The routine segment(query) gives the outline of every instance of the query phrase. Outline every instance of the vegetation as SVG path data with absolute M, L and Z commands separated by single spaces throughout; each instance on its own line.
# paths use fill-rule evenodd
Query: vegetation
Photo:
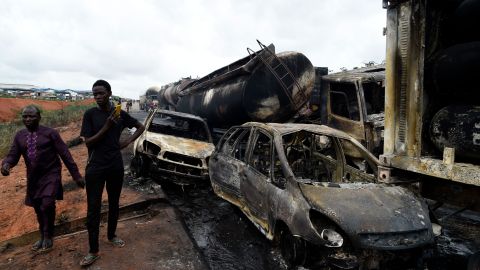
M 72 105 L 64 108 L 60 110 L 48 111 L 43 111 L 40 105 L 41 114 L 42 118 L 40 124 L 45 126 L 52 127 L 59 127 L 78 120 L 82 119 L 83 113 L 92 105 Z M 4 158 L 8 152 L 10 148 L 14 136 L 16 132 L 24 127 L 21 117 L 21 114 L 19 113 L 16 119 L 8 123 L 0 123 L 0 158 Z

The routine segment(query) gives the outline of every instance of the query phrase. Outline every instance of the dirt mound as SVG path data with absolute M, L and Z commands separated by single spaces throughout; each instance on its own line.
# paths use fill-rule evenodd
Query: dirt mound
M 96 102 L 92 99 L 88 99 L 80 101 L 70 102 L 72 101 L 57 101 L 41 100 L 31 99 L 9 98 L 0 98 L 0 122 L 8 122 L 16 118 L 21 109 L 28 105 L 33 104 L 39 106 L 43 110 L 60 110 L 72 105 L 87 105 Z

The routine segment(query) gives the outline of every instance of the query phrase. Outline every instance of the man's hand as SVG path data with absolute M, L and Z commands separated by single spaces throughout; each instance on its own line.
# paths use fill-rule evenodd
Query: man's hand
M 1 172 L 3 176 L 8 176 L 10 173 L 10 165 L 8 163 L 4 163 L 6 164 L 3 164 L 1 168 Z
M 83 177 L 76 179 L 73 180 L 76 182 L 77 186 L 83 189 L 85 186 L 85 181 Z

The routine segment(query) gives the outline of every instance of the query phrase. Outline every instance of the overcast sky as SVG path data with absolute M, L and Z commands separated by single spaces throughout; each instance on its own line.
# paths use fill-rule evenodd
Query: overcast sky
M 64 0 L 1 0 L 0 13 L 0 83 L 34 84 L 38 86 L 59 89 L 89 90 L 95 80 L 101 78 L 110 82 L 115 95 L 137 99 L 149 86 L 162 85 L 176 81 L 182 77 L 201 77 L 247 55 L 246 47 L 258 50 L 257 39 L 267 45 L 273 42 L 277 52 L 288 51 L 298 51 L 306 55 L 315 66 L 327 66 L 330 70 L 337 71 L 342 67 L 353 68 L 369 61 L 382 62 L 385 54 L 385 38 L 382 34 L 386 16 L 380 0 L 359 1 L 355 0 L 195 0 L 138 0 L 134 1 Z

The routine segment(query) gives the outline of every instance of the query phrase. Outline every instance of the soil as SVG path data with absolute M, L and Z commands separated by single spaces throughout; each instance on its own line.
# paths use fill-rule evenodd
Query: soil
M 69 101 L 60 101 L 38 100 L 31 99 L 9 98 L 0 98 L 0 122 L 8 122 L 16 118 L 21 109 L 27 105 L 34 104 L 38 106 L 43 110 L 60 110 L 68 106 L 75 105 L 87 105 L 93 103 L 93 99 L 88 99 L 80 101 L 73 102 Z
M 201 255 L 196 249 L 191 240 L 185 232 L 182 222 L 172 207 L 164 205 L 155 205 L 149 209 L 149 214 L 139 218 L 120 220 L 116 229 L 122 233 L 122 238 L 126 244 L 123 248 L 115 248 L 106 241 L 106 229 L 101 228 L 99 240 L 100 248 L 100 259 L 87 269 L 115 269 L 119 270 L 142 269 L 155 269 L 170 270 L 181 269 L 204 270 L 209 269 L 204 263 Z M 58 269 L 81 269 L 78 264 L 86 253 L 86 246 L 88 242 L 88 235 L 84 230 L 76 233 L 55 238 L 55 248 L 48 254 L 39 254 L 30 250 L 30 245 L 17 248 L 10 248 L 5 252 L 0 254 L 0 269 L 10 270 L 25 269 L 47 270 Z

